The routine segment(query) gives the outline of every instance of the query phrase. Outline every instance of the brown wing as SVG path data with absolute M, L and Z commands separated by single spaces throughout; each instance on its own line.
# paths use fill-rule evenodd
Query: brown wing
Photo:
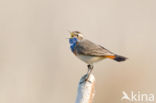
M 85 40 L 82 40 L 79 42 L 77 44 L 75 48 L 75 49 L 78 54 L 92 56 L 101 56 L 114 55 L 113 53 L 103 47 L 99 45 L 97 45 L 94 43 L 88 40 L 84 39 Z

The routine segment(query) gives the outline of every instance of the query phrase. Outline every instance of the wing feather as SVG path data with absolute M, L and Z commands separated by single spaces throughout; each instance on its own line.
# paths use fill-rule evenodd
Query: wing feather
M 96 56 L 102 56 L 111 55 L 115 55 L 113 53 L 103 47 L 99 45 L 97 45 L 94 43 L 88 40 L 84 39 L 84 40 L 79 41 L 76 46 L 75 48 L 76 52 L 77 53 L 81 55 Z

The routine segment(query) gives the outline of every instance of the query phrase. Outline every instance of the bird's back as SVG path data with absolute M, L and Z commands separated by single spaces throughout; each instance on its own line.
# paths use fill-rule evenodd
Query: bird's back
M 89 56 L 100 56 L 98 57 L 108 55 L 115 55 L 113 53 L 103 47 L 92 42 L 86 39 L 82 39 L 84 40 L 78 41 L 78 42 L 76 46 L 75 45 L 75 50 L 77 53 L 77 54 Z

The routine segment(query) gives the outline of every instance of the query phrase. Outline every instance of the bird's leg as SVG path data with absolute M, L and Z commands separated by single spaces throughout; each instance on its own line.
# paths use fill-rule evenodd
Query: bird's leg
M 93 69 L 93 65 L 92 64 L 88 64 L 90 65 L 86 65 L 88 66 L 88 70 L 87 75 L 85 81 L 88 81 L 88 79 Z
M 91 82 L 89 81 L 88 80 L 90 75 L 93 69 L 93 65 L 90 64 L 86 66 L 88 66 L 88 71 L 86 75 L 84 77 L 84 81 L 81 81 L 80 84 L 86 82 L 86 81 Z

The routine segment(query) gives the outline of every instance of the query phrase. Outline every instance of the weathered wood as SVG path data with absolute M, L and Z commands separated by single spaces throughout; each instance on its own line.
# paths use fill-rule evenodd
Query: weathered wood
M 85 81 L 87 74 L 85 75 L 81 78 L 79 83 L 77 96 L 76 101 L 76 103 L 92 103 L 93 101 L 95 90 L 95 79 L 92 73 L 91 75 L 90 75 L 88 79 L 88 81 Z

